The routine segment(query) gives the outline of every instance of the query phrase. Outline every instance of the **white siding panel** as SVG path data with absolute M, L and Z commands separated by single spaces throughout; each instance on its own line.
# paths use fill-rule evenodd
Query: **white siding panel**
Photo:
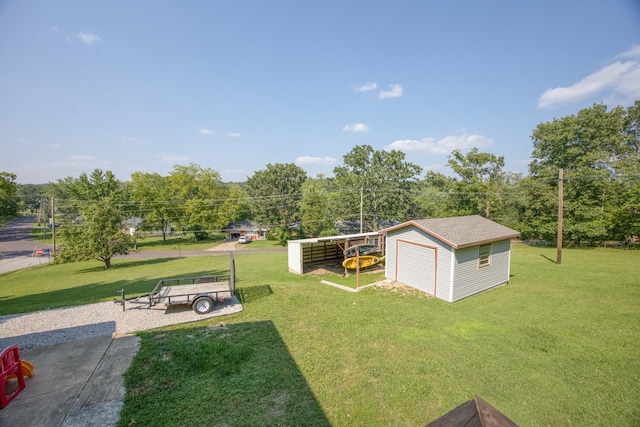
M 458 300 L 509 281 L 509 263 L 510 241 L 506 240 L 492 243 L 490 266 L 478 268 L 479 246 L 456 250 L 455 276 L 453 294 L 453 302 Z
M 419 245 L 412 242 L 397 241 L 397 281 L 422 290 L 434 296 L 436 281 L 436 249 Z
M 302 247 L 301 243 L 297 242 L 288 242 L 288 262 L 289 272 L 294 273 L 301 275 L 303 274 L 302 263 Z

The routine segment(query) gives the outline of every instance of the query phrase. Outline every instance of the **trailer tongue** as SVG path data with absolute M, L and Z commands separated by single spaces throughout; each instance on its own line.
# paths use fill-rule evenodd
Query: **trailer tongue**
M 127 303 L 147 304 L 151 307 L 163 303 L 166 308 L 173 305 L 189 305 L 197 314 L 205 314 L 211 311 L 217 302 L 224 302 L 225 298 L 231 298 L 235 296 L 235 262 L 233 253 L 230 253 L 230 267 L 228 275 L 205 276 L 189 278 L 173 278 L 160 280 L 149 294 L 125 299 L 124 289 L 120 290 L 121 299 L 113 301 L 122 305 L 125 312 Z

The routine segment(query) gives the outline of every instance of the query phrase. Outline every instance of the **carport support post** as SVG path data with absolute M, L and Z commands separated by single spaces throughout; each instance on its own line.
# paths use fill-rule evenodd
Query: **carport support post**
M 356 251 L 356 289 L 360 288 L 359 287 L 360 279 L 360 248 L 358 247 Z

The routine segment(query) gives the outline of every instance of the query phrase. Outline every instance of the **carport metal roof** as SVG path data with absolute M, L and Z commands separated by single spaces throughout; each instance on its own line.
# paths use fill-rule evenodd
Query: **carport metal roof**
M 323 237 L 293 240 L 289 240 L 290 243 L 307 243 L 330 242 L 343 241 L 355 239 L 363 237 L 377 236 L 381 233 L 375 232 L 369 232 L 365 233 L 360 233 L 356 234 L 342 235 Z

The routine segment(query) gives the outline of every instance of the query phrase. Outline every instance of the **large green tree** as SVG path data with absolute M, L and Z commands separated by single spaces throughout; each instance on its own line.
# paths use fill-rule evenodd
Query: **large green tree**
M 339 195 L 335 200 L 336 204 L 335 208 L 340 220 L 355 220 L 359 218 L 361 194 L 363 207 L 363 222 L 364 228 L 377 231 L 381 220 L 403 220 L 416 217 L 419 212 L 412 193 L 416 190 L 422 168 L 405 160 L 405 154 L 397 150 L 388 151 L 384 150 L 378 151 L 367 145 L 361 145 L 353 148 L 350 152 L 343 156 L 343 165 L 334 168 L 335 182 Z
M 167 178 L 155 173 L 134 172 L 131 176 L 131 180 L 132 196 L 136 203 L 136 212 L 132 212 L 134 216 L 139 216 L 143 218 L 141 228 L 145 230 L 160 230 L 165 242 L 167 233 L 171 218 L 177 216 L 177 204 L 172 202 L 172 196 L 170 193 Z
M 194 232 L 194 236 L 198 240 L 206 237 L 210 231 L 222 229 L 226 224 L 219 215 L 221 208 L 228 196 L 228 188 L 222 182 L 218 172 L 210 168 L 204 168 L 191 162 L 188 166 L 176 165 L 167 178 L 168 187 L 176 207 L 181 211 L 178 220 L 182 227 Z
M 120 254 L 127 254 L 132 244 L 132 238 L 123 231 L 121 210 L 117 208 L 109 197 L 102 197 L 98 203 L 87 203 L 82 210 L 82 218 L 78 219 L 73 226 L 66 226 L 61 228 L 61 236 L 65 245 L 57 258 L 62 262 L 70 262 L 96 259 L 104 262 L 106 268 L 110 268 L 112 256 Z
M 303 193 L 300 205 L 301 211 L 301 223 L 305 236 L 310 237 L 328 236 L 337 234 L 334 224 L 333 217 L 331 210 L 330 199 L 331 189 L 333 179 L 319 175 L 315 178 L 311 178 L 307 179 L 302 188 Z
M 454 150 L 449 157 L 448 164 L 457 176 L 451 187 L 451 197 L 450 201 L 458 215 L 474 215 L 478 214 L 490 219 L 494 213 L 502 208 L 502 200 L 501 193 L 506 176 L 502 170 L 504 166 L 504 157 L 488 153 L 479 152 L 478 148 L 473 148 L 465 155 L 459 150 Z
M 298 166 L 292 163 L 267 164 L 266 169 L 257 171 L 247 179 L 247 194 L 249 194 L 253 219 L 261 225 L 278 229 L 285 234 L 291 231 L 299 222 L 301 218 L 300 205 L 302 194 L 302 187 L 307 178 L 306 172 Z
M 69 177 L 63 180 L 59 180 L 54 192 L 60 197 L 56 205 L 64 214 L 55 217 L 62 223 L 59 233 L 62 243 L 62 249 L 56 258 L 62 262 L 66 262 L 95 259 L 103 261 L 106 268 L 110 268 L 112 256 L 119 254 L 127 254 L 132 243 L 130 236 L 124 232 L 122 224 L 126 210 L 123 200 L 124 188 L 121 182 L 117 180 L 112 172 L 95 169 L 90 175 L 83 173 L 76 179 Z
M 601 243 L 609 239 L 622 240 L 624 236 L 636 230 L 633 219 L 638 205 L 633 203 L 639 182 L 634 177 L 638 162 L 638 111 L 640 104 L 637 100 L 628 110 L 618 106 L 610 110 L 605 105 L 597 104 L 579 111 L 576 115 L 572 115 L 541 124 L 533 131 L 532 137 L 534 148 L 532 156 L 534 160 L 529 165 L 531 177 L 535 182 L 528 185 L 539 190 L 535 193 L 529 193 L 529 198 L 540 197 L 544 200 L 551 200 L 557 192 L 559 168 L 564 170 L 564 240 L 570 244 L 590 244 Z M 542 237 L 549 237 L 547 232 L 551 227 L 550 221 L 556 221 L 557 204 L 555 209 L 547 204 L 535 208 L 538 201 L 530 200 L 527 204 L 532 208 L 526 212 L 530 220 L 545 218 L 546 225 L 541 228 Z
M 0 215 L 16 215 L 18 211 L 17 186 L 16 180 L 17 176 L 15 174 L 7 172 L 0 172 Z

